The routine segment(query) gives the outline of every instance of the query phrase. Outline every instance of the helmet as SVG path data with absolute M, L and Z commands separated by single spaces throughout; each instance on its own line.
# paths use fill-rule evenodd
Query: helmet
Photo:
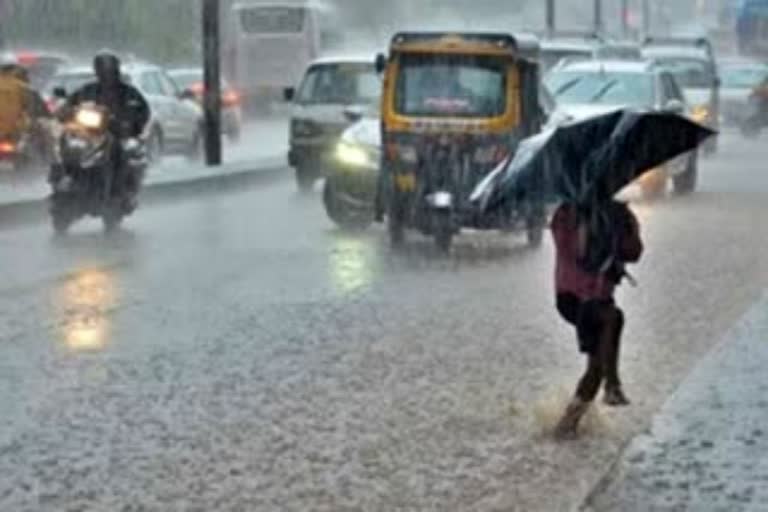
M 93 62 L 94 72 L 100 81 L 119 80 L 121 63 L 119 57 L 113 52 L 106 50 L 102 50 L 94 57 Z
M 0 54 L 0 70 L 5 71 L 9 71 L 19 66 L 19 61 L 15 54 L 7 52 Z

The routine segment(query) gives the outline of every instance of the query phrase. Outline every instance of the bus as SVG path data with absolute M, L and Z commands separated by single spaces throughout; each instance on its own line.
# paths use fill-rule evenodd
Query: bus
M 243 0 L 224 2 L 222 40 L 223 72 L 242 94 L 247 107 L 261 106 L 282 96 L 282 91 L 297 85 L 309 63 L 319 57 L 323 52 L 339 42 L 340 29 L 337 25 L 334 9 L 331 5 L 315 0 Z
M 737 8 L 736 21 L 736 29 L 740 53 L 747 56 L 764 57 L 768 56 L 768 0 L 742 0 Z

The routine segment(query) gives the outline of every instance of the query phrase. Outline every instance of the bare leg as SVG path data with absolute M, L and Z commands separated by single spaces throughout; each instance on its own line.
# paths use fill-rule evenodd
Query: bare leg
M 611 315 L 612 335 L 609 341 L 606 345 L 604 353 L 604 364 L 605 386 L 604 403 L 611 406 L 624 406 L 630 403 L 623 391 L 619 373 L 620 344 L 624 325 L 624 316 L 620 309 L 613 307 Z

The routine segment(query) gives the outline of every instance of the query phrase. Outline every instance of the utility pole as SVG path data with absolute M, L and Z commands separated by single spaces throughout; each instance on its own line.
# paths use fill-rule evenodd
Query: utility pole
M 651 34 L 651 9 L 650 0 L 642 0 L 642 8 L 643 30 L 643 36 L 648 38 Z
M 204 84 L 204 100 L 205 126 L 204 130 L 206 163 L 210 166 L 217 166 L 222 164 L 221 115 L 221 80 L 220 57 L 220 11 L 219 0 L 203 0 L 202 9 Z
M 624 38 L 628 38 L 630 30 L 629 21 L 629 0 L 621 0 L 621 13 L 622 21 L 621 19 L 622 35 Z
M 603 7 L 602 0 L 594 0 L 594 31 L 598 34 L 602 34 L 604 29 L 603 14 Z
M 551 36 L 555 32 L 556 26 L 556 11 L 555 0 L 546 0 L 546 27 L 547 33 Z

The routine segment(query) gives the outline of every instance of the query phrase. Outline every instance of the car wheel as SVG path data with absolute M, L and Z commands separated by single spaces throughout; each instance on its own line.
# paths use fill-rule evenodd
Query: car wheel
M 689 158 L 687 163 L 685 172 L 673 177 L 674 192 L 678 195 L 685 195 L 694 192 L 696 188 L 698 177 L 698 153 L 694 152 Z
M 296 169 L 296 181 L 298 189 L 302 193 L 308 193 L 312 191 L 317 178 L 317 174 L 315 170 L 312 166 L 304 164 L 305 165 L 299 165 Z
M 203 128 L 199 127 L 194 134 L 188 150 L 185 156 L 189 161 L 193 162 L 197 162 L 201 161 L 204 153 L 204 146 Z
M 151 133 L 147 141 L 146 148 L 147 159 L 148 159 L 150 165 L 158 165 L 161 163 L 163 154 L 163 137 L 159 128 L 154 128 Z
M 228 139 L 231 143 L 235 144 L 240 142 L 242 133 L 241 127 L 238 125 L 234 125 L 231 129 L 228 134 Z

